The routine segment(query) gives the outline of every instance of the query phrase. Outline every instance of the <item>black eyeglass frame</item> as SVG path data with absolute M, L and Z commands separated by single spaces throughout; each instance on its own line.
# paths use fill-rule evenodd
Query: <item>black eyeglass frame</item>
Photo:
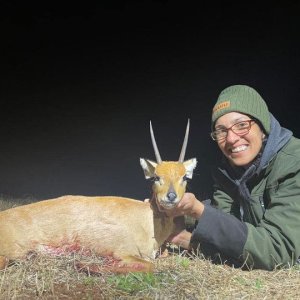
M 221 129 L 225 131 L 222 132 L 226 132 L 226 135 L 218 139 L 215 134 L 218 130 L 216 130 L 210 133 L 211 138 L 215 141 L 217 142 L 222 140 L 226 139 L 227 135 L 228 135 L 228 131 L 230 130 L 234 133 L 239 136 L 242 136 L 248 134 L 251 129 L 252 125 L 252 121 L 253 122 L 255 123 L 256 121 L 252 119 L 248 120 L 246 120 L 240 121 L 234 124 L 228 128 Z M 236 131 L 232 128 L 238 124 L 242 123 L 246 123 L 245 122 L 249 124 L 249 128 L 243 130 L 247 130 L 246 131 L 241 133 L 235 132 Z

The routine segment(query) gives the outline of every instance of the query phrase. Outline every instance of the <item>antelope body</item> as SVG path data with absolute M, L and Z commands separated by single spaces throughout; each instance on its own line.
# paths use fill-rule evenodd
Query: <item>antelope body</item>
M 25 258 L 29 254 L 33 252 L 59 255 L 71 252 L 93 253 L 103 257 L 109 257 L 114 261 L 107 267 L 108 271 L 120 273 L 132 271 L 140 271 L 147 272 L 152 271 L 153 266 L 152 262 L 161 246 L 175 228 L 174 219 L 165 215 L 165 210 L 174 208 L 182 198 L 186 187 L 186 178 L 191 178 L 193 170 L 196 166 L 196 159 L 183 161 L 187 141 L 189 122 L 187 127 L 184 145 L 178 162 L 161 160 L 150 123 L 150 129 L 157 162 L 144 159 L 139 159 L 146 178 L 154 178 L 153 195 L 149 202 L 143 202 L 138 200 L 120 197 L 108 196 L 91 197 L 83 196 L 64 196 L 57 198 L 38 202 L 13 208 L 0 212 L 0 269 L 5 267 L 10 260 Z

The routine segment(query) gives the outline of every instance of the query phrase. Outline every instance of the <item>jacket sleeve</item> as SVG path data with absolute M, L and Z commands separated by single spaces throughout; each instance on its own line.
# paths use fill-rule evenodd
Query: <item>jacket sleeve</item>
M 194 248 L 200 246 L 200 250 L 204 255 L 213 259 L 219 259 L 223 262 L 226 260 L 236 261 L 237 262 L 241 260 L 245 243 L 247 238 L 247 226 L 237 218 L 235 216 L 231 215 L 209 205 L 205 205 L 203 213 L 192 235 L 191 244 Z
M 250 224 L 246 224 L 248 229 L 248 235 L 243 252 L 243 256 L 249 265 L 253 265 L 256 268 L 261 268 L 271 270 L 279 266 L 289 266 L 293 265 L 300 255 L 300 170 L 297 171 L 296 161 L 289 165 L 281 166 L 280 171 L 275 169 L 274 172 L 285 174 L 268 184 L 267 191 L 269 205 L 267 207 L 264 216 L 258 226 L 254 226 Z
M 192 235 L 191 244 L 194 248 L 200 247 L 201 252 L 207 257 L 214 260 L 223 262 L 228 261 L 232 262 L 237 266 L 242 258 L 244 246 L 247 238 L 247 226 L 241 221 L 239 219 L 240 211 L 236 204 L 231 197 L 214 185 L 215 190 L 213 196 L 212 205 L 207 204 L 201 217 L 198 221 L 197 225 Z

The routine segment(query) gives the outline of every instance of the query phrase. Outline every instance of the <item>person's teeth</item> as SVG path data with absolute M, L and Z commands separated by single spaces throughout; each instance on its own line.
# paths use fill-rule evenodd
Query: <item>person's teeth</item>
M 243 151 L 247 149 L 247 146 L 245 145 L 241 145 L 241 146 L 234 148 L 231 150 L 234 154 L 235 153 Z

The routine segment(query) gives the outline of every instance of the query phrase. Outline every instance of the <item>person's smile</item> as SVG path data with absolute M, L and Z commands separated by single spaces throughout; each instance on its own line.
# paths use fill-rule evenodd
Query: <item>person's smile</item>
M 232 130 L 228 130 L 225 138 L 218 141 L 217 142 L 220 149 L 227 158 L 231 164 L 238 166 L 246 166 L 254 160 L 258 154 L 262 146 L 262 142 L 264 134 L 259 126 L 255 121 L 249 129 L 245 134 L 241 135 L 237 134 Z M 220 117 L 216 122 L 216 128 L 230 128 L 238 122 L 248 121 L 250 116 L 236 112 L 230 112 Z
M 249 146 L 247 145 L 241 145 L 239 146 L 234 147 L 230 148 L 229 147 L 229 151 L 231 151 L 231 153 L 237 154 L 243 152 L 247 150 Z

